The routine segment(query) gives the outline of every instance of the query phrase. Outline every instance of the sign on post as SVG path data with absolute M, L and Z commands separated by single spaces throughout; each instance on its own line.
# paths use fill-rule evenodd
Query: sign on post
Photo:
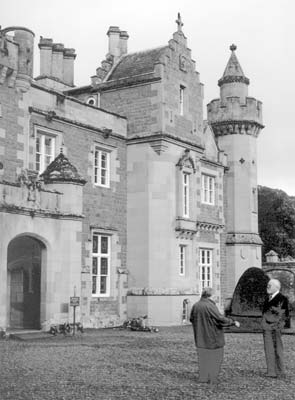
M 70 299 L 70 306 L 74 307 L 73 308 L 73 335 L 75 335 L 75 327 L 76 323 L 75 319 L 76 315 L 76 307 L 80 305 L 80 297 L 76 296 L 76 287 L 74 287 L 74 296 L 71 296 Z
M 70 306 L 71 306 L 75 307 L 80 305 L 80 297 L 76 296 L 72 296 L 71 298 L 70 296 Z

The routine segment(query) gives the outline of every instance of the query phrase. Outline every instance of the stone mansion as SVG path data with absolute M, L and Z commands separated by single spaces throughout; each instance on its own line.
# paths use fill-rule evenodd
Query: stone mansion
M 236 46 L 232 44 L 228 63 L 218 83 L 220 95 L 207 105 L 207 121 L 203 117 L 203 87 L 178 15 L 176 31 L 166 45 L 152 49 L 128 54 L 128 33 L 113 25 L 108 29 L 109 51 L 100 66 L 93 66 L 95 73 L 88 86 L 74 86 L 75 50 L 48 38 L 40 37 L 40 74 L 33 78 L 34 34 L 28 27 L 10 27 L 0 30 L 0 327 L 49 330 L 50 325 L 73 320 L 70 296 L 80 297 L 77 318 L 86 327 L 116 327 L 129 317 L 147 315 L 151 325 L 175 325 L 187 322 L 191 305 L 198 300 L 203 286 L 214 286 L 220 307 L 230 298 L 241 275 L 250 267 L 261 267 L 261 240 L 258 233 L 256 140 L 262 127 L 262 103 L 248 96 L 249 79 L 245 76 L 236 55 Z

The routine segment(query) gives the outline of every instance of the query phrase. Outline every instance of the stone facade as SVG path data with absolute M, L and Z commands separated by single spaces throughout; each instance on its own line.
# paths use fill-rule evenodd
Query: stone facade
M 75 294 L 81 298 L 77 317 L 85 326 L 100 327 L 116 325 L 126 318 L 126 137 L 126 119 L 116 114 L 104 111 L 70 98 L 57 89 L 57 84 L 68 89 L 67 76 L 54 76 L 55 67 L 49 70 L 49 74 L 33 81 L 31 71 L 21 74 L 22 82 L 18 84 L 20 57 L 23 42 L 22 35 L 27 36 L 30 32 L 21 28 L 13 28 L 11 37 L 6 30 L 2 31 L 1 40 L 2 46 L 7 52 L 1 51 L 2 78 L 0 89 L 0 101 L 2 113 L 0 120 L 1 204 L 1 231 L 5 233 L 1 237 L 1 302 L 0 325 L 10 327 L 41 327 L 46 330 L 52 324 L 72 321 L 72 308 L 68 306 L 70 297 Z M 92 292 L 92 239 L 94 233 L 109 238 L 110 258 L 107 274 L 109 288 L 108 297 L 93 297 Z M 94 156 L 97 148 L 107 151 L 110 174 L 108 187 L 99 186 L 94 181 Z M 50 179 L 45 179 L 50 169 L 38 176 L 39 158 L 46 154 L 50 160 L 57 159 L 49 165 L 54 169 Z M 39 293 L 39 299 L 35 298 L 35 303 L 40 302 L 40 313 L 38 317 L 29 315 L 26 310 L 35 293 Z M 41 256 L 35 256 L 34 269 L 30 268 L 26 247 L 33 250 L 34 246 L 40 249 Z M 60 152 L 68 160 L 66 164 L 74 169 L 64 168 L 65 163 L 58 163 Z M 49 140 L 42 151 L 42 135 Z M 34 274 L 42 276 L 37 283 L 33 280 Z M 28 290 L 27 281 L 34 283 Z M 30 63 L 34 55 L 30 52 Z M 20 47 L 20 53 L 13 50 Z M 16 79 L 12 81 L 11 75 L 15 75 Z M 10 251 L 13 247 L 19 251 Z
M 26 308 L 25 296 L 41 306 L 34 311 L 42 327 L 72 318 L 69 298 L 75 289 L 81 300 L 78 317 L 86 327 L 101 327 L 118 325 L 129 316 L 148 315 L 148 323 L 155 325 L 173 325 L 187 322 L 191 305 L 198 299 L 203 287 L 209 285 L 214 287 L 221 308 L 244 270 L 260 264 L 257 213 L 250 205 L 256 195 L 256 138 L 261 127 L 261 106 L 246 96 L 243 88 L 249 81 L 241 73 L 234 51 L 220 83 L 222 100 L 212 102 L 208 109 L 208 123 L 203 120 L 203 87 L 178 17 L 176 31 L 166 45 L 155 49 L 129 54 L 127 50 L 128 33 L 113 26 L 108 31 L 109 51 L 88 86 L 74 87 L 74 67 L 75 51 L 46 38 L 40 38 L 41 74 L 33 80 L 31 71 L 32 51 L 23 54 L 30 62 L 23 63 L 15 49 L 25 43 L 32 48 L 33 32 L 22 28 L 13 28 L 14 37 L 9 35 L 9 28 L 1 31 L 1 72 L 0 101 L 2 113 L 0 120 L 0 177 L 4 195 L 1 207 L 3 223 L 14 227 L 1 244 L 3 250 L 0 270 L 3 298 L 0 325 L 12 326 L 22 315 L 16 312 L 13 318 L 8 315 L 19 306 Z M 54 154 L 46 154 L 52 163 L 41 171 L 41 145 L 45 141 L 48 147 L 54 147 Z M 17 238 L 23 236 L 36 261 L 32 270 L 23 242 Z M 234 79 L 229 68 L 233 64 L 238 67 Z M 29 297 L 31 285 L 40 297 Z M 24 185 L 20 176 L 28 177 L 30 184 Z M 25 312 L 25 322 L 34 318 Z M 20 260 L 24 257 L 26 262 L 22 270 Z M 12 249 L 22 249 L 14 257 Z M 234 120 L 227 124 L 234 110 Z M 240 214 L 241 223 L 234 222 Z M 10 192 L 9 203 L 4 197 Z

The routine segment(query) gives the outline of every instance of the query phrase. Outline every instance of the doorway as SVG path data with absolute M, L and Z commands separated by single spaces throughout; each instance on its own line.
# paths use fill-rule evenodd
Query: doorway
M 41 270 L 42 250 L 46 248 L 41 241 L 29 236 L 22 236 L 16 238 L 11 241 L 8 247 L 8 276 L 9 312 L 9 324 L 10 328 L 25 329 L 40 329 L 40 313 L 41 291 Z

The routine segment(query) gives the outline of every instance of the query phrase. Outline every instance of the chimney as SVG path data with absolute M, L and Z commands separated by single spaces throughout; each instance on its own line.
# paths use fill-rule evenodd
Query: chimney
M 69 48 L 65 48 L 63 54 L 63 82 L 68 85 L 70 86 L 74 86 L 74 61 L 76 57 L 75 50 L 76 49 Z
M 52 55 L 52 52 L 53 40 L 48 38 L 44 38 L 40 35 L 40 40 L 38 46 L 40 50 L 40 75 L 43 76 L 51 76 Z
M 128 50 L 127 44 L 128 46 L 128 40 L 129 36 L 127 32 L 128 31 L 121 31 L 120 34 L 120 39 L 121 55 L 127 54 Z
M 121 55 L 121 48 L 120 31 L 119 27 L 115 26 L 110 26 L 108 31 L 107 34 L 109 38 L 109 54 L 113 56 L 114 58 L 114 62 L 116 62 Z
M 61 82 L 63 79 L 63 61 L 64 45 L 60 43 L 54 43 L 52 49 L 52 68 L 51 73 L 52 77 L 59 79 Z

